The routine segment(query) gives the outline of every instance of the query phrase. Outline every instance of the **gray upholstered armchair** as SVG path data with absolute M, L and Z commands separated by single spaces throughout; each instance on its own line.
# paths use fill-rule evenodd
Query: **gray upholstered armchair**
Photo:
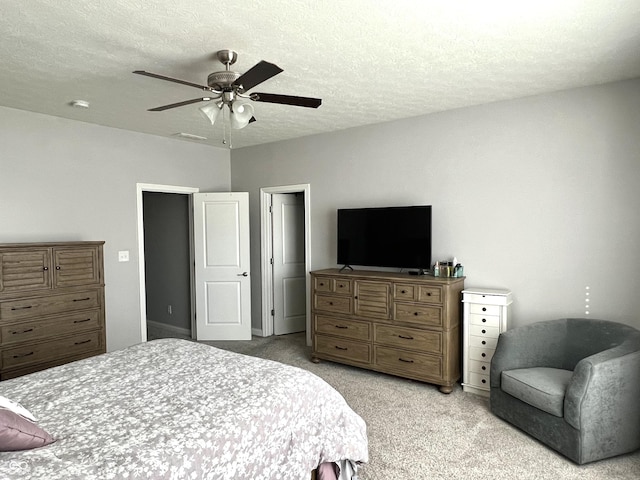
M 587 463 L 640 449 L 640 331 L 627 325 L 602 320 L 570 318 L 542 322 L 512 329 L 501 334 L 491 364 L 490 387 L 490 402 L 492 412 L 579 464 Z

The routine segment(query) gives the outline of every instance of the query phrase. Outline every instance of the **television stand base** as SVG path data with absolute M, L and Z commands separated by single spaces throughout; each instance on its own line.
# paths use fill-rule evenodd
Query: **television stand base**
M 355 271 L 354 270 L 350 265 L 345 265 L 338 271 L 341 273 L 345 270 L 347 269 L 351 271 Z

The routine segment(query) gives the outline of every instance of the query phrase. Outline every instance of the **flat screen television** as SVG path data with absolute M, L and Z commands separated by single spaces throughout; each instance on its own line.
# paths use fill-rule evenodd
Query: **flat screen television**
M 346 266 L 356 266 L 412 268 L 427 270 L 431 268 L 431 244 L 432 206 L 410 206 L 371 208 L 337 209 L 337 263 Z

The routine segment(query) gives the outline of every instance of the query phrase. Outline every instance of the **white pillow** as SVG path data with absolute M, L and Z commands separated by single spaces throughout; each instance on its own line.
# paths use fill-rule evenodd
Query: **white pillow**
M 5 397 L 0 396 L 0 407 L 4 408 L 35 422 L 36 419 L 28 410 L 18 403 L 11 400 Z

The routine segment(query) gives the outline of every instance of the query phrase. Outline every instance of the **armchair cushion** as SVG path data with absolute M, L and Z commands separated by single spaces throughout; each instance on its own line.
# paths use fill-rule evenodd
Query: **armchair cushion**
M 560 369 L 543 367 L 535 367 L 503 371 L 501 382 L 503 391 L 532 406 L 558 417 L 563 417 L 565 392 L 573 373 L 572 371 Z

